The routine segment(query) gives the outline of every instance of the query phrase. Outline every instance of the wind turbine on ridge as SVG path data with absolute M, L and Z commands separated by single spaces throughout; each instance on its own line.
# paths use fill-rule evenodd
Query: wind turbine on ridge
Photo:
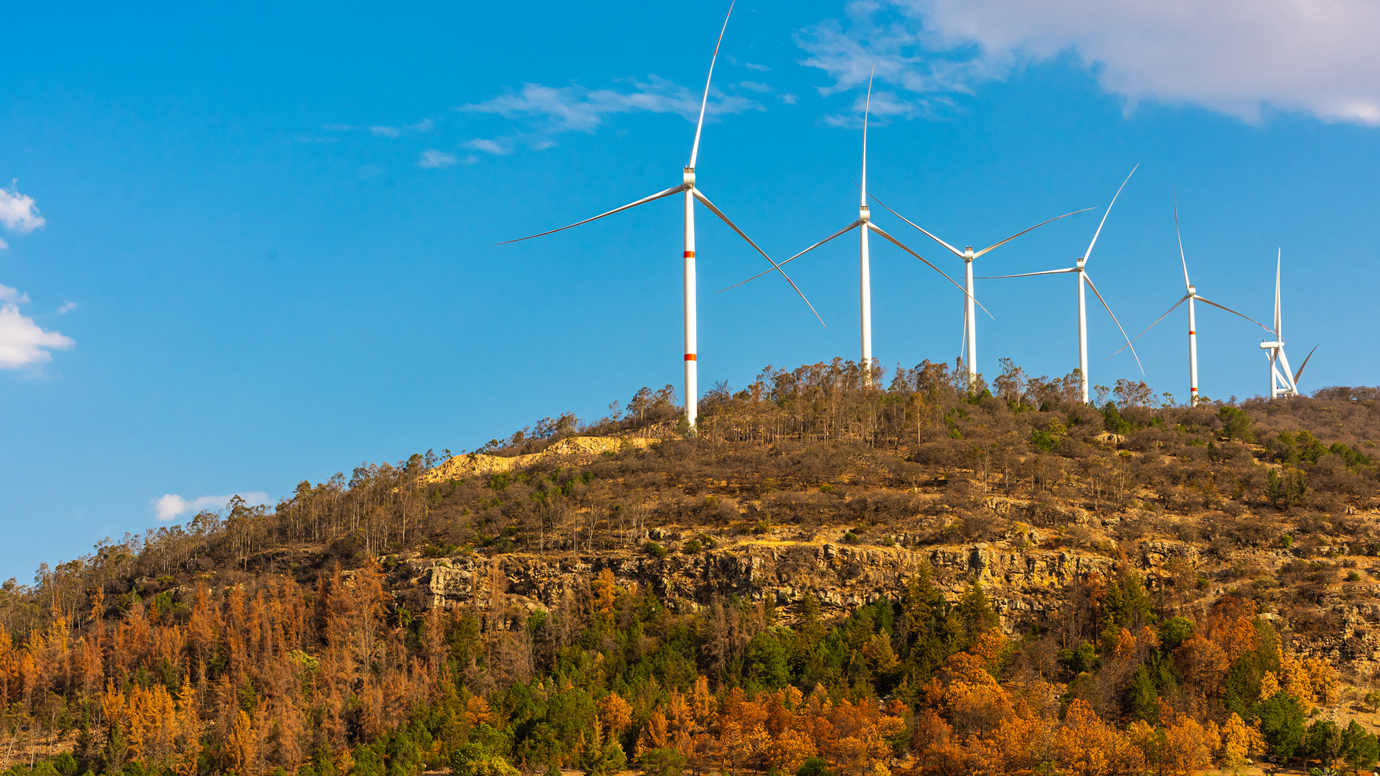
M 1183 268 L 1186 294 L 1135 338 L 1131 342 L 1138 340 L 1182 304 L 1188 302 L 1188 321 L 1190 372 L 1190 406 L 1196 405 L 1199 399 L 1195 301 L 1219 308 L 1260 326 L 1268 332 L 1270 328 L 1250 317 L 1199 295 L 1190 281 L 1183 249 L 1177 213 L 1177 198 L 1175 194 L 1174 213 L 1177 240 Z M 1129 343 L 1111 355 L 1115 355 L 1128 347 Z
M 870 96 L 873 80 L 870 75 L 864 113 L 861 179 L 861 192 L 858 219 L 837 232 L 776 265 L 778 270 L 786 264 L 856 228 L 859 229 L 860 328 L 861 348 L 860 366 L 862 367 L 864 385 L 870 385 L 872 381 L 872 347 L 869 230 L 875 232 L 942 275 L 962 291 L 961 286 L 944 272 L 871 221 L 869 208 L 867 204 L 866 175 L 867 128 L 870 111 Z M 745 284 L 773 270 L 767 270 L 722 290 L 717 293 Z
M 975 259 L 1039 227 L 1072 215 L 1094 209 L 1088 208 L 1075 211 L 1044 221 L 983 249 L 975 252 L 970 244 L 961 251 L 893 210 L 874 195 L 868 195 L 876 202 L 891 213 L 938 243 L 965 262 L 964 346 L 960 349 L 964 357 L 969 387 L 974 384 L 977 376 L 976 355 L 977 348 L 973 264 Z
M 1291 374 L 1290 366 L 1284 351 L 1284 343 L 1282 335 L 1281 299 L 1280 288 L 1280 269 L 1282 257 L 1282 250 L 1277 250 L 1276 284 L 1274 302 L 1274 340 L 1260 343 L 1260 349 L 1267 350 L 1270 363 L 1270 394 L 1272 400 L 1281 396 L 1300 396 L 1297 386 L 1297 382 L 1318 346 L 1313 348 L 1297 372 Z M 1279 366 L 1284 367 L 1281 373 Z
M 1087 331 L 1085 285 L 1092 290 L 1117 325 L 1136 359 L 1138 366 L 1145 373 L 1130 339 L 1105 300 L 1098 291 L 1085 268 L 1096 242 L 1117 198 L 1138 167 L 1137 163 L 1113 197 L 1088 247 L 1082 257 L 1078 258 L 1075 267 L 1045 271 L 1001 276 L 991 276 L 978 279 L 1000 279 L 1071 273 L 1077 276 L 1079 363 L 1081 382 L 1081 399 L 1085 404 L 1090 402 L 1087 348 Z
M 773 260 L 696 187 L 695 166 L 714 65 L 733 7 L 732 1 L 712 57 L 688 166 L 683 167 L 681 184 L 587 219 L 556 229 L 501 243 L 506 244 L 543 236 L 573 228 L 622 211 L 680 193 L 684 193 L 683 260 L 684 289 L 684 357 L 685 418 L 690 428 L 694 429 L 697 417 L 697 305 L 694 201 L 698 200 L 764 257 L 773 267 L 772 271 L 780 273 L 823 324 L 822 319 L 800 290 L 779 265 Z

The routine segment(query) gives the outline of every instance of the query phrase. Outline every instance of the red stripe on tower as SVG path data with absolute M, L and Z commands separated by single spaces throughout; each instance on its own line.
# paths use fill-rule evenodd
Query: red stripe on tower
M 697 357 L 696 354 L 685 354 L 684 358 L 686 362 L 687 361 L 697 361 Z
M 1189 334 L 1191 335 L 1195 335 L 1196 333 L 1195 331 L 1191 330 L 1190 330 Z
M 1199 390 L 1195 387 L 1193 387 L 1190 389 L 1192 393 L 1197 393 L 1198 391 Z
M 695 258 L 695 251 L 684 251 L 684 258 Z

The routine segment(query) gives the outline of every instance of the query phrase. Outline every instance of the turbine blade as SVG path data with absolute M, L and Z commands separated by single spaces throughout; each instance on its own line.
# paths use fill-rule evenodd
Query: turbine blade
M 1129 342 L 1103 360 L 1107 360 L 1125 350 L 1133 342 L 1138 340 L 1147 333 L 1166 317 L 1191 297 L 1186 295 L 1177 302 L 1144 330 Z
M 1283 348 L 1278 348 L 1278 365 L 1283 368 L 1283 381 L 1293 387 L 1292 382 L 1292 377 L 1293 371 L 1288 361 L 1287 356 Z
M 868 194 L 869 197 L 894 215 L 932 239 L 960 258 L 964 256 L 963 253 L 939 238 L 898 213 L 887 206 L 874 195 Z
M 1059 274 L 1064 274 L 1073 272 L 1077 272 L 1077 268 L 1071 268 L 1018 274 L 998 276 L 982 276 L 974 279 L 1004 279 Z
M 1138 168 L 1138 163 L 1125 180 L 1114 196 L 1097 229 L 1083 257 L 1085 264 L 1089 259 L 1094 246 L 1116 200 L 1130 178 Z
M 1282 334 L 1281 306 L 1280 283 L 1280 268 L 1282 260 L 1282 249 L 1277 249 L 1277 263 L 1276 284 L 1274 306 L 1274 329 L 1277 341 L 1283 341 Z
M 822 245 L 842 235 L 861 224 L 861 221 L 856 221 L 828 237 L 814 244 L 802 251 L 775 265 L 774 270 L 765 270 L 745 280 L 720 290 L 716 294 L 735 288 L 779 269 L 786 264 Z
M 1084 271 L 1083 276 L 1087 281 L 1089 286 L 1117 325 L 1136 359 L 1138 365 L 1144 377 L 1144 373 L 1143 367 L 1133 346 L 1130 339 L 1105 300 L 1100 294 L 1089 276 Z
M 945 273 L 927 260 L 873 223 L 869 221 L 865 226 L 924 263 L 947 279 L 952 284 L 969 297 L 991 317 L 995 318 L 984 306 L 968 293 L 966 289 Z
M 717 56 L 733 7 L 735 0 L 731 0 L 730 7 L 726 17 L 712 57 L 703 97 L 690 159 L 689 166 L 692 170 L 696 166 L 697 155 L 707 103 L 708 94 L 712 80 L 712 73 Z
M 819 314 L 803 293 L 776 262 L 772 259 L 701 192 L 698 188 L 692 189 L 694 196 L 749 244 L 773 266 L 791 286 L 821 322 L 827 328 Z
M 1026 233 L 1044 225 L 1078 213 L 1096 209 L 1094 208 L 1087 208 L 1075 211 L 1053 218 L 1047 220 L 1020 232 L 1000 242 L 983 249 L 974 254 L 974 258 L 981 256 L 990 251 L 1005 244 Z
M 960 359 L 966 358 L 967 322 L 966 309 L 963 317 L 962 340 L 960 351 Z
M 867 96 L 865 106 L 863 133 L 862 161 L 861 180 L 861 196 L 860 206 L 866 206 L 866 190 L 867 132 L 868 118 L 870 114 L 870 95 L 872 88 L 873 78 L 875 75 L 875 64 L 869 79 Z
M 1303 362 L 1298 370 L 1294 375 L 1295 390 L 1297 390 L 1297 384 L 1309 360 L 1319 346 L 1315 345 Z
M 1199 301 L 1231 313 L 1258 325 L 1267 332 L 1270 331 L 1269 327 L 1262 323 L 1234 310 L 1200 296 L 1195 297 Z
M 498 243 L 498 245 L 513 243 L 547 235 L 573 228 L 628 209 L 684 191 L 685 185 L 679 185 L 620 207 L 570 225 L 525 237 Z
M 1181 262 L 1183 266 L 1186 293 L 1191 285 L 1186 265 L 1183 248 L 1177 213 L 1177 194 L 1175 189 L 1174 198 L 1174 214 L 1176 230 L 1176 237 L 1178 240 L 1178 245 L 1181 256 Z

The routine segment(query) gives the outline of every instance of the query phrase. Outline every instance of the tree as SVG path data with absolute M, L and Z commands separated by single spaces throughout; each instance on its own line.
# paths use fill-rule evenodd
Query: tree
M 1304 712 L 1299 700 L 1282 689 L 1274 695 L 1261 703 L 1259 709 L 1259 716 L 1262 734 L 1272 753 L 1287 759 L 1295 754 L 1302 742 L 1304 735 Z
M 1308 727 L 1304 743 L 1305 751 L 1308 755 L 1321 761 L 1325 767 L 1330 768 L 1342 752 L 1343 742 L 1342 732 L 1335 723 L 1329 720 L 1322 720 L 1315 722 Z
M 1247 725 L 1238 714 L 1232 713 L 1224 724 L 1221 731 L 1222 747 L 1222 765 L 1234 773 L 1239 773 L 1252 753 L 1263 750 L 1265 743 L 1258 729 Z
M 686 758 L 673 749 L 666 748 L 644 750 L 637 758 L 637 765 L 644 772 L 645 776 L 680 776 L 686 765 Z
M 1340 755 L 1355 772 L 1372 770 L 1380 757 L 1380 741 L 1377 741 L 1377 736 L 1365 730 L 1354 718 L 1342 733 Z

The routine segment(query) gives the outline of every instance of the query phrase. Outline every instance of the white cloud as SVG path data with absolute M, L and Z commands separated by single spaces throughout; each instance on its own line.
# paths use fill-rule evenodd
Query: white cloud
M 782 102 L 787 105 L 796 105 L 798 102 L 798 98 L 795 94 L 787 93 L 779 96 Z
M 401 136 L 401 130 L 395 127 L 387 126 L 371 126 L 369 129 L 370 133 L 376 136 L 395 138 Z
M 772 91 L 772 87 L 763 83 L 751 81 L 743 81 L 738 84 L 739 87 L 760 93 L 767 93 Z
M 20 292 L 15 289 L 0 284 L 0 302 L 11 304 L 25 304 L 30 301 L 27 295 Z
M 7 243 L 2 239 L 0 239 L 0 250 L 6 249 L 9 247 Z
M 578 85 L 556 88 L 527 83 L 518 93 L 509 92 L 481 103 L 460 106 L 461 111 L 496 114 L 506 118 L 531 122 L 539 133 L 548 134 L 572 131 L 594 132 L 608 115 L 637 112 L 673 113 L 692 121 L 698 116 L 702 94 L 657 76 L 651 76 L 646 80 L 630 80 L 626 89 L 589 89 Z M 748 98 L 723 95 L 711 90 L 711 99 L 706 110 L 707 117 L 733 114 L 762 107 Z
M 45 331 L 31 319 L 20 312 L 18 305 L 28 301 L 27 296 L 5 286 L 0 286 L 0 356 L 0 369 L 17 369 L 51 361 L 51 350 L 64 350 L 74 346 L 74 341 L 58 332 Z
M 268 504 L 268 495 L 262 492 L 250 492 L 222 496 L 203 496 L 189 501 L 176 494 L 167 494 L 151 501 L 157 519 L 164 521 L 172 520 L 184 514 L 194 514 L 208 509 L 223 510 L 235 495 L 239 495 L 250 507 Z
M 422 153 L 419 161 L 418 166 L 425 168 L 442 168 L 451 166 L 457 164 L 457 158 L 455 154 L 441 151 L 434 149 L 428 149 Z
M 79 304 L 70 300 L 64 302 L 57 310 L 56 312 L 61 315 L 68 313 L 79 308 Z
M 481 138 L 476 138 L 469 141 L 464 145 L 472 149 L 495 155 L 506 155 L 512 153 L 512 147 L 506 139 L 501 139 L 497 141 Z
M 744 63 L 745 67 L 751 70 L 766 72 L 766 71 L 770 71 L 771 68 L 765 65 L 758 64 L 754 63 Z
M 1303 113 L 1324 120 L 1380 126 L 1380 67 L 1380 4 L 1365 0 L 1036 0 L 855 0 L 848 6 L 849 28 L 831 20 L 805 31 L 797 40 L 811 56 L 803 63 L 825 70 L 835 81 L 823 94 L 862 86 L 874 61 L 879 80 L 916 94 L 969 91 L 982 80 L 999 79 L 1021 64 L 1070 55 L 1094 74 L 1102 88 L 1125 99 L 1129 108 L 1143 101 L 1198 105 L 1255 123 L 1266 109 Z
M 39 213 L 34 200 L 31 196 L 20 194 L 17 190 L 17 178 L 9 190 L 0 189 L 0 222 L 13 231 L 23 234 L 28 233 L 44 225 L 46 221 Z M 7 247 L 1 242 L 0 246 Z

